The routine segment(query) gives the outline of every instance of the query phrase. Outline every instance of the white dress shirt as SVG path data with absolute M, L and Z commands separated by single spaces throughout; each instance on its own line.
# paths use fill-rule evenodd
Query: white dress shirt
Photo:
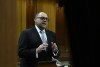
M 36 30 L 37 30 L 40 37 L 41 39 L 41 33 L 40 32 L 41 30 L 35 25 Z M 45 32 L 44 35 L 47 41 L 47 36 L 46 35 L 45 28 L 43 31 Z M 55 57 L 58 53 L 58 50 L 56 54 L 53 52 L 53 53 Z M 38 53 L 36 51 L 36 58 L 38 58 Z
M 36 30 L 37 30 L 39 35 L 42 41 L 40 30 L 41 31 L 35 24 Z M 44 36 L 46 39 L 47 41 L 47 38 L 46 33 L 44 28 L 43 33 L 44 31 Z

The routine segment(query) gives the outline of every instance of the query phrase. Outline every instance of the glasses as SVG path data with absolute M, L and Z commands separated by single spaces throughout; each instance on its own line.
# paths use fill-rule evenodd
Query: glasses
M 48 18 L 44 17 L 36 17 L 39 18 L 42 20 L 47 20 L 48 22 Z

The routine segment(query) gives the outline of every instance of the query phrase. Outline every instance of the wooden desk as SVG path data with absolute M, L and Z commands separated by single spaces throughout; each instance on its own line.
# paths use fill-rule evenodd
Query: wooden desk
M 54 61 L 42 61 L 38 63 L 38 67 L 57 67 L 56 64 L 56 62 Z

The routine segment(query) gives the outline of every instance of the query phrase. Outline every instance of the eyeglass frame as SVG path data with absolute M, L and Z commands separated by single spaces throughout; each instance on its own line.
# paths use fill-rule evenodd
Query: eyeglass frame
M 39 18 L 42 20 L 46 20 L 46 21 L 50 20 L 46 17 L 36 17 Z

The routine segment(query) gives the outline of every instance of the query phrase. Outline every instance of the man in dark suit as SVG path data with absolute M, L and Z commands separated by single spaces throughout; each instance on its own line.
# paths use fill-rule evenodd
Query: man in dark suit
M 20 58 L 20 67 L 37 67 L 38 60 L 39 61 L 47 61 L 52 60 L 52 56 L 54 58 L 58 58 L 59 56 L 59 50 L 57 45 L 56 44 L 56 37 L 55 33 L 46 29 L 46 28 L 48 24 L 48 18 L 47 14 L 43 12 L 39 12 L 38 15 L 37 13 L 34 19 L 35 23 L 35 27 L 34 25 L 32 28 L 24 30 L 21 34 L 19 40 L 18 45 L 19 43 L 18 50 L 18 55 Z

